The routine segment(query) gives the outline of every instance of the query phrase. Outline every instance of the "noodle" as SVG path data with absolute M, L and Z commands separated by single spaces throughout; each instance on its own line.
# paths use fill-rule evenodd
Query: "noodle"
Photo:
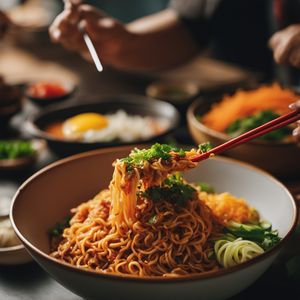
M 213 243 L 209 241 L 213 232 L 219 227 L 212 217 L 209 209 L 198 199 L 189 201 L 185 207 L 175 206 L 171 202 L 164 201 L 157 203 L 144 198 L 138 198 L 136 212 L 137 220 L 131 224 L 130 229 L 124 224 L 117 226 L 110 221 L 109 212 L 111 202 L 109 190 L 104 190 L 92 200 L 79 206 L 72 212 L 76 212 L 70 223 L 70 228 L 65 229 L 62 242 L 52 256 L 77 266 L 117 274 L 128 274 L 144 276 L 181 275 L 215 270 L 219 269 L 216 260 L 209 258 L 213 252 Z M 155 225 L 151 225 L 149 221 L 154 215 L 158 217 Z
M 199 153 L 195 150 L 192 150 L 187 153 L 185 157 L 181 159 L 173 152 L 173 159 L 166 161 L 162 160 L 161 158 L 151 163 L 144 161 L 142 168 L 135 168 L 129 174 L 126 169 L 127 165 L 119 159 L 114 163 L 115 168 L 112 180 L 110 184 L 110 189 L 112 200 L 112 207 L 110 216 L 112 223 L 118 226 L 124 223 L 130 226 L 135 218 L 135 212 L 137 200 L 136 192 L 139 181 L 141 181 L 142 189 L 145 190 L 151 186 L 159 186 L 168 175 L 169 174 L 178 171 L 185 171 L 198 165 L 189 159 Z

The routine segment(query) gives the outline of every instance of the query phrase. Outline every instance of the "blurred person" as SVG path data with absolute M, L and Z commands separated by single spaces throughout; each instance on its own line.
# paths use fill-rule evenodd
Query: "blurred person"
M 74 0 L 65 1 L 65 9 L 56 19 L 50 28 L 50 35 L 53 41 L 62 44 L 65 48 L 79 52 L 83 57 L 90 59 L 89 54 L 78 29 L 78 24 L 83 25 L 93 41 L 104 64 L 125 70 L 149 71 L 169 68 L 185 62 L 209 45 L 213 56 L 218 59 L 232 63 L 264 74 L 264 79 L 272 79 L 274 75 L 274 65 L 271 51 L 268 47 L 268 41 L 271 35 L 276 31 L 283 28 L 288 28 L 277 34 L 275 41 L 285 39 L 292 31 L 288 26 L 300 22 L 300 0 L 171 0 L 168 7 L 163 11 L 138 19 L 127 24 L 124 24 L 92 6 L 86 5 Z M 298 58 L 288 59 L 289 50 L 278 50 L 272 41 L 276 61 L 283 62 L 287 61 L 294 66 Z M 280 43 L 282 49 L 287 49 L 291 44 Z M 290 27 L 295 29 L 299 25 L 294 25 Z
M 11 23 L 10 19 L 7 17 L 5 13 L 0 10 L 0 40 L 5 35 L 9 28 Z
M 274 34 L 270 39 L 269 44 L 274 54 L 274 59 L 277 63 L 291 65 L 295 67 L 300 68 L 300 24 L 293 24 L 282 30 Z

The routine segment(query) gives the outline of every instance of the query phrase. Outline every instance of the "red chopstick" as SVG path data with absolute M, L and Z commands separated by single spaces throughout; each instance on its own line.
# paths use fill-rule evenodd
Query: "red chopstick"
M 196 156 L 191 159 L 194 162 L 198 162 L 205 159 L 210 157 L 212 155 L 219 154 L 225 151 L 235 147 L 248 141 L 263 135 L 271 131 L 278 129 L 294 122 L 300 119 L 300 109 L 298 108 L 289 113 L 288 113 L 277 118 L 260 126 L 245 133 L 222 144 L 212 149 L 205 153 Z

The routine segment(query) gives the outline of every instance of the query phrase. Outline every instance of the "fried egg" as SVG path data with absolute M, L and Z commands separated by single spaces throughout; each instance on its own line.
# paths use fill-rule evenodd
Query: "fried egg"
M 78 140 L 86 142 L 109 142 L 115 140 L 119 140 L 125 142 L 132 142 L 138 140 L 145 140 L 166 130 L 169 126 L 169 122 L 165 120 L 152 118 L 148 116 L 132 115 L 127 114 L 124 110 L 120 110 L 111 114 L 103 115 L 95 113 L 86 113 L 80 114 L 66 120 L 63 124 L 62 130 L 64 137 L 70 140 Z
M 77 140 L 80 139 L 84 139 L 86 132 L 91 131 L 100 130 L 107 127 L 109 123 L 109 120 L 104 116 L 100 114 L 94 113 L 83 113 L 78 115 L 77 115 L 66 120 L 63 124 L 63 128 L 62 128 L 64 136 L 69 139 L 73 139 Z

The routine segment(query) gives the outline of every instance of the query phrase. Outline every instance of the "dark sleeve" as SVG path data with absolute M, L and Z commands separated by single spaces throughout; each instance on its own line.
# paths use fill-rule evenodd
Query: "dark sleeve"
M 202 46 L 207 44 L 210 38 L 211 31 L 210 24 L 211 18 L 219 4 L 223 0 L 172 0 L 168 3 L 170 8 L 176 11 L 180 18 L 182 22 L 191 33 L 197 42 Z

